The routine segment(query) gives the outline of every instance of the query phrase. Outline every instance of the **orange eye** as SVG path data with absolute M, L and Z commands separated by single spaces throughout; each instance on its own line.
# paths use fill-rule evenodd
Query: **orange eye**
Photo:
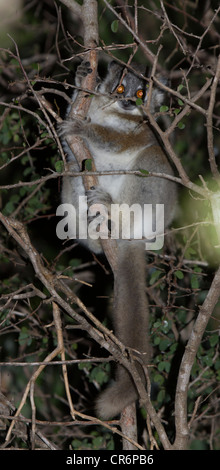
M 123 93 L 125 89 L 123 85 L 119 85 L 116 91 L 118 92 L 116 93 L 122 94 Z
M 143 98 L 144 93 L 143 90 L 144 89 L 141 89 L 136 92 L 136 96 L 139 98 Z

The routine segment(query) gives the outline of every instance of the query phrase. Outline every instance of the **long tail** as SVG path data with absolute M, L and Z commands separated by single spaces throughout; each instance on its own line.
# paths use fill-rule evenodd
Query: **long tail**
M 115 303 L 113 313 L 115 333 L 116 337 L 125 345 L 143 354 L 138 356 L 146 363 L 148 359 L 148 304 L 145 292 L 146 273 L 145 268 L 146 264 L 144 247 L 141 245 L 133 245 L 131 241 L 125 246 L 119 248 L 119 255 L 117 275 L 115 279 L 114 294 Z M 138 396 L 135 385 L 130 375 L 124 367 L 119 365 L 116 370 L 116 374 L 115 381 L 99 396 L 96 407 L 97 415 L 104 419 L 109 419 L 117 415 L 127 406 L 136 400 Z

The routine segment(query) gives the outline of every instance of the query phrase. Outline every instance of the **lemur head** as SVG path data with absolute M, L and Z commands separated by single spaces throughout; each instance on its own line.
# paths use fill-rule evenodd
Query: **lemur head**
M 141 99 L 143 103 L 146 103 L 148 94 L 148 81 L 140 76 L 146 76 L 146 67 L 144 67 L 134 63 L 131 64 L 132 68 L 136 73 L 127 69 L 116 62 L 112 61 L 109 65 L 107 75 L 99 90 L 105 93 L 109 93 L 113 98 L 117 100 L 117 104 L 121 110 L 131 112 L 137 108 L 137 99 Z M 163 95 L 162 91 L 154 88 L 151 101 L 151 111 L 154 111 L 155 107 L 160 105 L 163 99 Z

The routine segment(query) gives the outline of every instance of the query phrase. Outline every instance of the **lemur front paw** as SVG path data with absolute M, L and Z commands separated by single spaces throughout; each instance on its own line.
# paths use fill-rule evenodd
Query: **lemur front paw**
M 88 205 L 97 204 L 102 204 L 107 206 L 107 207 L 113 202 L 111 197 L 110 194 L 105 191 L 100 187 L 94 187 L 91 189 L 86 191 L 86 193 Z
M 89 61 L 87 61 L 83 60 L 78 66 L 76 72 L 76 79 L 78 82 L 78 86 L 80 86 L 82 79 L 88 75 L 88 74 L 92 73 L 92 69 Z
M 60 124 L 58 126 L 58 133 L 59 137 L 64 138 L 73 135 L 81 135 L 85 132 L 84 131 L 87 121 L 85 120 L 80 119 L 71 117 L 70 119 L 65 120 Z
M 111 198 L 110 194 L 105 191 L 99 187 L 94 187 L 86 192 L 88 208 L 89 208 L 88 221 L 89 223 L 93 221 L 97 221 L 97 223 L 102 227 L 101 231 L 105 226 L 105 234 L 111 232 L 111 222 L 110 218 L 112 198 Z

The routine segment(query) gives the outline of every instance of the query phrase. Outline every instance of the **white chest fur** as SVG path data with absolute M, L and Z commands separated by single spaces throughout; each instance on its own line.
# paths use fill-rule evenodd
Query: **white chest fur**
M 123 118 L 124 113 L 121 112 L 117 102 L 111 101 L 110 103 L 103 98 L 103 100 L 99 98 L 97 101 L 94 97 L 89 110 L 88 118 L 89 117 L 91 124 L 96 124 L 110 130 L 117 130 L 123 129 L 123 133 L 134 131 L 134 140 L 135 138 L 135 130 L 138 126 L 137 122 Z M 131 169 L 137 157 L 137 153 L 141 150 L 128 149 L 122 152 L 118 153 L 112 150 L 110 151 L 99 147 L 99 145 L 93 142 L 89 142 L 89 147 L 92 154 L 97 171 L 103 172 L 107 171 L 122 172 Z M 123 186 L 125 176 L 124 174 L 112 175 L 106 175 L 102 174 L 98 177 L 100 186 L 111 195 L 114 200 L 117 197 Z M 139 109 L 135 107 L 133 114 L 141 117 L 141 113 Z

